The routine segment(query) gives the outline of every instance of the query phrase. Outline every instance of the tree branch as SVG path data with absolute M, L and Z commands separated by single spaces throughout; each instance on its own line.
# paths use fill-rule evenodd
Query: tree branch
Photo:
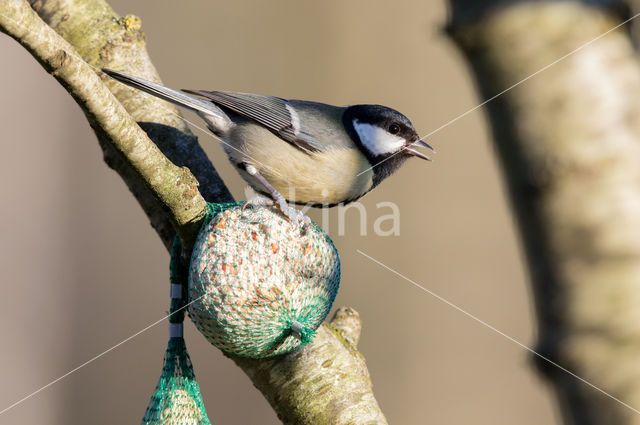
M 73 45 L 82 58 L 96 70 L 105 67 L 121 70 L 160 83 L 159 77 L 147 53 L 145 39 L 139 18 L 133 16 L 119 17 L 105 1 L 86 1 L 79 4 L 68 0 L 32 0 L 33 7 L 52 28 Z M 178 109 L 168 103 L 116 82 L 106 77 L 103 81 L 129 113 L 140 125 L 160 149 L 175 165 L 188 167 L 201 185 L 199 189 L 205 199 L 212 202 L 229 202 L 233 199 L 215 169 L 181 117 Z M 129 161 L 115 150 L 110 143 L 101 143 L 107 164 L 120 174 L 149 217 L 152 225 L 158 232 L 168 249 L 175 233 L 170 214 L 166 214 L 167 209 L 149 186 L 139 179 L 131 168 Z M 182 235 L 193 240 L 193 235 Z
M 81 107 L 95 132 L 105 153 L 105 159 L 122 177 L 145 211 L 166 246 L 170 244 L 175 227 L 189 253 L 206 211 L 205 199 L 222 203 L 233 199 L 175 109 L 163 102 L 107 80 L 101 81 L 93 70 L 107 66 L 157 81 L 158 77 L 145 50 L 144 39 L 138 18 L 131 16 L 121 18 L 102 0 L 39 0 L 33 2 L 33 7 L 56 31 L 42 21 L 25 0 L 0 0 L 0 29 L 21 43 L 67 90 Z M 341 308 L 330 325 L 320 327 L 313 344 L 295 353 L 266 360 L 234 359 L 260 389 L 286 424 L 316 424 L 387 423 L 373 395 L 370 378 L 363 358 L 354 346 L 359 337 L 360 322 L 355 311 Z M 202 185 L 198 190 L 198 183 L 190 168 Z M 147 134 L 137 125 L 136 120 L 146 130 Z
M 487 105 L 495 143 L 503 166 L 527 255 L 535 297 L 540 334 L 537 351 L 636 409 L 640 409 L 640 228 L 640 169 L 637 164 L 640 153 L 640 68 L 626 30 L 622 29 L 608 35 L 504 94 Z M 466 0 L 452 0 L 453 16 L 450 33 L 468 59 L 483 99 L 491 97 L 604 33 L 622 21 L 610 8 L 614 1 L 564 2 L 477 2 L 473 11 L 463 11 Z M 593 424 L 640 424 L 640 414 L 547 362 L 537 358 L 537 364 L 554 386 L 568 423 Z
M 352 424 L 386 424 L 387 422 L 374 397 L 370 378 L 364 359 L 352 341 L 358 341 L 360 333 L 360 321 L 358 315 L 354 310 L 342 307 L 336 312 L 330 324 L 321 326 L 318 330 L 314 343 L 301 350 L 282 356 L 270 359 L 257 360 L 237 357 L 232 358 L 247 374 L 256 386 L 265 396 L 285 425 L 304 424 L 312 425 L 321 424 L 343 425 Z
M 197 181 L 187 168 L 178 167 L 169 161 L 141 129 L 87 63 L 83 61 L 75 49 L 39 18 L 25 0 L 6 0 L 0 3 L 0 26 L 3 31 L 21 43 L 65 88 L 81 107 L 101 144 L 113 158 L 111 165 L 126 158 L 126 182 L 132 190 L 146 185 L 153 193 L 158 209 L 150 212 L 150 217 L 154 217 L 163 210 L 183 240 L 193 241 L 206 212 L 206 204 L 197 189 Z

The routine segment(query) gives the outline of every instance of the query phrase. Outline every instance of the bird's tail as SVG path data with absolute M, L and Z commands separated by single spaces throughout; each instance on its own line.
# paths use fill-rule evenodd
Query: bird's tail
M 161 99 L 191 110 L 202 116 L 209 122 L 220 122 L 220 126 L 229 122 L 229 119 L 225 113 L 213 103 L 187 94 L 181 91 L 175 90 L 150 81 L 106 68 L 102 68 L 103 72 L 115 80 L 143 91 Z

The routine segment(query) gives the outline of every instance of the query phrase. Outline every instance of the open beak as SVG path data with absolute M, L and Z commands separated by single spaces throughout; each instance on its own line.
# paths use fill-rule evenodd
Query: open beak
M 402 148 L 407 154 L 421 158 L 429 161 L 433 160 L 428 156 L 420 152 L 409 147 L 410 146 L 406 146 Z
M 428 148 L 429 149 L 433 152 L 435 153 L 435 150 L 430 145 L 425 142 L 421 140 L 418 140 L 408 145 L 403 147 L 403 149 L 407 154 L 418 157 L 425 160 L 432 161 L 432 159 L 428 156 L 412 148 L 412 146 L 416 145 Z

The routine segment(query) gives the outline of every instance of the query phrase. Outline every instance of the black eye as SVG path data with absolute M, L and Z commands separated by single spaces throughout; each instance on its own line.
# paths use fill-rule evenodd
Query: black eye
M 400 132 L 400 128 L 399 125 L 395 124 L 391 124 L 390 126 L 389 124 L 388 131 L 389 133 L 395 135 L 399 133 Z

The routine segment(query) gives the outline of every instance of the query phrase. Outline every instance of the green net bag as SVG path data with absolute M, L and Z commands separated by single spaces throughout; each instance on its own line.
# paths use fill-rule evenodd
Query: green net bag
M 184 339 L 180 337 L 170 338 L 164 360 L 164 364 L 161 376 L 149 403 L 142 421 L 142 425 L 211 425 L 207 417 L 199 387 L 194 374 L 190 358 L 187 352 Z
M 169 317 L 170 327 L 170 338 L 166 352 L 161 376 L 152 395 L 142 421 L 142 425 L 211 425 L 207 417 L 199 386 L 196 380 L 192 364 L 182 334 L 182 329 L 186 306 L 184 295 L 184 289 L 186 282 L 186 277 L 179 266 L 180 245 L 177 238 L 172 249 L 171 268 L 171 308 Z
M 301 228 L 287 220 L 279 211 L 269 207 L 243 207 L 238 204 L 211 205 L 210 220 L 204 224 L 194 245 L 189 272 L 189 314 L 196 327 L 213 345 L 228 353 L 246 357 L 261 358 L 286 353 L 299 348 L 311 341 L 315 331 L 328 315 L 339 286 L 340 264 L 337 251 L 327 234 L 315 224 L 311 224 L 307 232 L 301 232 Z

